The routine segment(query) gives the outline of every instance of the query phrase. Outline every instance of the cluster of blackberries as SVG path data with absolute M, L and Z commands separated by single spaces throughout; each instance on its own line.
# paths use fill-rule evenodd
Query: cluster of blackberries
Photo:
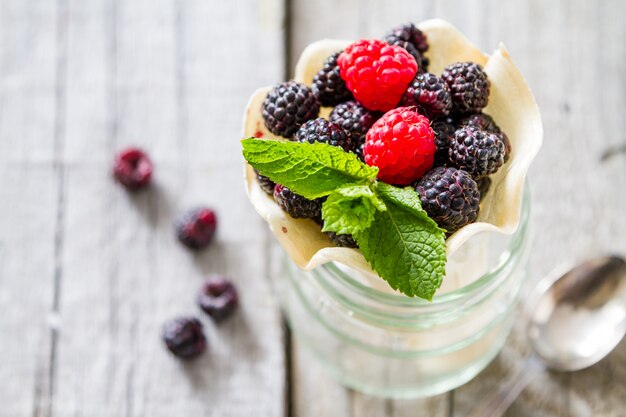
M 263 103 L 263 117 L 268 131 L 293 141 L 326 143 L 356 154 L 362 161 L 380 167 L 398 159 L 398 152 L 404 154 L 415 142 L 407 141 L 403 148 L 393 150 L 379 144 L 397 142 L 389 131 L 396 119 L 384 120 L 389 107 L 405 107 L 426 117 L 431 130 L 418 139 L 425 143 L 434 140 L 434 154 L 419 155 L 421 166 L 417 170 L 413 160 L 405 160 L 407 172 L 419 172 L 419 177 L 402 182 L 411 175 L 385 177 L 379 174 L 381 180 L 399 185 L 412 183 L 430 217 L 450 234 L 477 219 L 480 199 L 490 176 L 508 160 L 511 150 L 509 140 L 489 115 L 482 113 L 489 100 L 490 82 L 481 66 L 471 62 L 457 62 L 446 67 L 440 76 L 428 72 L 428 59 L 423 55 L 429 48 L 427 36 L 411 23 L 393 28 L 382 41 L 358 41 L 343 51 L 331 54 L 315 77 L 311 87 L 292 81 L 279 84 L 272 89 Z M 363 62 L 370 62 L 377 73 L 384 73 L 386 64 L 394 60 L 403 63 L 408 53 L 417 66 L 413 80 L 403 87 L 395 106 L 389 106 L 380 96 L 382 90 L 370 79 L 359 80 Z M 256 173 L 261 189 L 273 197 L 279 206 L 294 218 L 309 218 L 321 224 L 321 199 L 310 201 Z M 355 247 L 356 243 L 350 236 L 329 234 L 329 238 L 339 246 Z M 321 106 L 333 106 L 328 121 L 318 117 Z M 365 147 L 369 134 L 378 129 L 377 146 Z M 388 84 L 389 79 L 378 82 Z

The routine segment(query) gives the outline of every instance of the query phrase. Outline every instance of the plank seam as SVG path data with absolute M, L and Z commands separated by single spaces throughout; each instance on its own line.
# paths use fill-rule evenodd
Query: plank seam
M 64 163 L 66 99 L 67 38 L 68 8 L 67 0 L 57 0 L 56 21 L 56 50 L 55 87 L 55 116 L 53 137 L 54 151 L 53 171 L 55 172 L 57 181 L 57 192 L 56 211 L 54 231 L 54 250 L 53 295 L 52 314 L 56 317 L 60 312 L 60 302 L 62 286 L 63 272 L 64 227 L 65 217 L 64 209 L 65 203 L 65 168 Z M 58 349 L 59 330 L 57 326 L 51 326 L 51 344 L 49 360 L 48 416 L 53 416 L 53 411 Z

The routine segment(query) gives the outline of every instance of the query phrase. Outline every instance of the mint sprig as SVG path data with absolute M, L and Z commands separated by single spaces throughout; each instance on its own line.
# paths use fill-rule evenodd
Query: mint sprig
M 384 203 L 372 189 L 371 185 L 349 184 L 338 188 L 332 193 L 328 197 L 322 206 L 322 218 L 324 222 L 322 231 L 330 231 L 339 234 L 356 234 L 367 230 L 370 226 L 377 211 L 385 211 L 386 207 Z
M 446 258 L 445 231 L 437 226 L 422 208 L 419 196 L 412 188 L 400 188 L 376 181 L 377 169 L 364 164 L 354 155 L 336 147 L 319 143 L 313 144 L 262 140 L 251 138 L 242 141 L 244 156 L 250 165 L 273 181 L 287 186 L 294 192 L 310 199 L 328 196 L 322 206 L 323 230 L 343 234 L 353 234 L 363 255 L 375 271 L 395 289 L 411 297 L 415 296 L 430 300 L 441 285 L 445 270 Z
M 445 271 L 446 257 L 445 234 L 421 207 L 421 202 L 417 193 L 409 188 L 403 189 L 380 183 L 377 188 L 378 194 L 386 204 L 387 210 L 378 212 L 370 227 L 365 231 L 355 236 L 361 251 L 376 272 L 388 282 L 391 287 L 409 296 L 417 296 L 430 301 L 442 282 Z
M 345 152 L 340 148 L 321 143 L 312 144 L 295 142 L 263 140 L 251 138 L 242 141 L 244 158 L 255 168 L 273 181 L 284 185 L 296 193 L 311 199 L 327 196 L 338 188 L 346 184 L 352 183 L 373 182 L 376 178 L 379 169 L 363 164 L 354 154 Z

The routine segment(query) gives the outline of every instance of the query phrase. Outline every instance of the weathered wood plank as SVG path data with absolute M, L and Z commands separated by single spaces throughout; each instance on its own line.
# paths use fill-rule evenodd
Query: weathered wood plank
M 283 66 L 281 47 L 281 2 L 268 0 L 251 7 L 244 1 L 221 3 L 198 1 L 80 1 L 69 4 L 65 155 L 67 196 L 61 308 L 62 326 L 58 349 L 55 408 L 55 415 L 234 415 L 281 416 L 284 408 L 283 348 L 280 318 L 266 281 L 265 227 L 249 206 L 243 191 L 239 143 L 241 117 L 248 95 L 258 86 L 278 81 Z M 207 354 L 192 363 L 181 363 L 166 352 L 159 338 L 163 321 L 179 314 L 201 315 L 210 344 Z M 236 316 L 217 327 L 194 306 L 194 297 L 204 275 L 220 272 L 232 278 L 241 288 L 241 308 Z M 205 252 L 195 255 L 184 249 L 175 239 L 172 223 L 177 214 L 199 203 L 215 207 L 220 218 L 217 242 Z M 112 182 L 109 172 L 114 151 L 128 145 L 139 145 L 149 152 L 155 164 L 154 188 L 131 196 Z M 229 45 L 240 45 L 236 54 L 223 46 L 227 32 Z
M 53 307 L 55 268 L 59 263 L 58 223 L 60 174 L 56 163 L 59 150 L 57 139 L 55 109 L 58 99 L 56 87 L 57 65 L 57 8 L 55 2 L 43 2 L 32 4 L 17 0 L 0 2 L 0 200 L 2 204 L 0 219 L 0 348 L 0 415 L 13 416 L 48 416 L 52 386 L 50 379 L 52 372 L 50 360 L 51 340 L 51 326 L 55 320 Z

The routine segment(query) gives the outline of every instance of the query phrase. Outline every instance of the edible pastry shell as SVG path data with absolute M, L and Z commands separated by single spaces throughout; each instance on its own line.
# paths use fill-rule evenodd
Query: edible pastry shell
M 528 170 L 542 143 L 543 132 L 540 113 L 534 98 L 523 76 L 502 43 L 491 55 L 481 52 L 456 28 L 444 20 L 435 19 L 423 22 L 417 26 L 427 34 L 430 46 L 426 54 L 430 61 L 429 71 L 439 75 L 448 64 L 461 61 L 471 61 L 482 65 L 491 83 L 489 102 L 484 112 L 490 115 L 508 136 L 512 146 L 512 153 L 507 163 L 491 176 L 492 182 L 491 188 L 481 202 L 480 213 L 476 222 L 465 226 L 446 240 L 448 258 L 462 252 L 462 248 L 472 237 L 482 233 L 494 233 L 511 234 L 517 229 L 520 219 L 523 190 Z M 275 237 L 296 265 L 305 270 L 311 270 L 325 263 L 333 261 L 357 270 L 368 276 L 376 275 L 359 250 L 334 246 L 316 223 L 307 219 L 294 219 L 281 210 L 271 197 L 264 193 L 259 187 L 252 167 L 246 164 L 245 183 L 248 196 L 256 210 L 269 225 Z M 346 48 L 353 41 L 335 40 L 320 40 L 309 45 L 302 53 L 295 69 L 295 80 L 310 86 L 314 76 L 322 67 L 328 55 Z M 266 129 L 262 116 L 262 103 L 271 87 L 264 87 L 254 92 L 246 108 L 243 126 L 243 136 L 267 139 L 278 139 Z M 320 117 L 328 117 L 331 108 L 321 108 Z

